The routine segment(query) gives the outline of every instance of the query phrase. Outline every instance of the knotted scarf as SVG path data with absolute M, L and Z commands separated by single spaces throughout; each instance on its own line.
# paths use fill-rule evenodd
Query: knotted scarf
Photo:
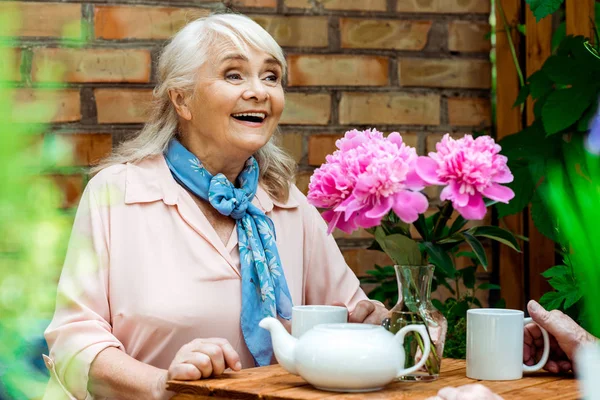
M 292 299 L 289 292 L 276 245 L 274 224 L 264 212 L 251 203 L 256 193 L 259 177 L 258 162 L 252 156 L 247 160 L 244 168 L 237 178 L 237 188 L 221 173 L 213 176 L 204 168 L 200 160 L 183 146 L 178 140 L 172 139 L 165 153 L 165 158 L 172 174 L 179 183 L 200 198 L 207 201 L 219 212 L 236 220 L 240 258 L 242 287 L 241 328 L 246 344 L 254 359 L 257 366 L 269 365 L 273 352 L 269 332 L 259 327 L 258 323 L 262 318 L 279 316 L 287 320 L 291 318 Z

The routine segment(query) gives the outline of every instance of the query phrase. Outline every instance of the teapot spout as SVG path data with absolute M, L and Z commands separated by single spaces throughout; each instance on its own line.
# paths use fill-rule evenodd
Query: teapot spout
M 274 352 L 276 359 L 283 368 L 290 373 L 297 375 L 295 356 L 295 350 L 298 340 L 288 333 L 282 324 L 276 318 L 268 317 L 261 320 L 259 324 L 260 327 L 269 331 L 271 335 Z

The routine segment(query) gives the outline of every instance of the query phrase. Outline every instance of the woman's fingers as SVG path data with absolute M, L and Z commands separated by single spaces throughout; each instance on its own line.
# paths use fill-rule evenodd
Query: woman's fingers
M 193 352 L 205 357 L 194 358 L 196 360 L 204 362 L 201 366 L 205 369 L 199 368 L 202 372 L 205 378 L 211 375 L 221 375 L 225 369 L 225 361 L 223 351 L 220 345 L 211 343 L 201 343 Z M 204 365 L 206 358 L 208 356 L 208 365 Z
M 369 315 L 374 312 L 376 307 L 373 303 L 367 300 L 363 300 L 358 302 L 353 312 L 349 316 L 349 322 L 362 323 L 366 320 Z
M 201 378 L 201 373 L 199 369 L 195 365 L 191 364 L 183 363 L 178 363 L 170 366 L 168 373 L 168 379 L 179 380 L 197 380 Z

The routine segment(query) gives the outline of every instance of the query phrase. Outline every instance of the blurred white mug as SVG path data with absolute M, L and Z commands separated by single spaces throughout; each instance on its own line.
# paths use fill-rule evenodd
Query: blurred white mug
M 523 350 L 524 326 L 533 320 L 529 318 L 524 318 L 524 312 L 519 310 L 501 309 L 472 309 L 467 311 L 467 377 L 482 380 L 512 380 L 521 379 L 524 372 L 532 372 L 540 370 L 547 362 L 550 348 L 548 333 L 541 327 L 544 343 L 544 348 L 542 356 L 538 363 L 532 366 L 523 365 Z
M 302 305 L 292 307 L 292 335 L 297 338 L 298 338 L 318 324 L 338 323 L 346 323 L 348 318 L 348 312 L 345 307 L 324 305 Z

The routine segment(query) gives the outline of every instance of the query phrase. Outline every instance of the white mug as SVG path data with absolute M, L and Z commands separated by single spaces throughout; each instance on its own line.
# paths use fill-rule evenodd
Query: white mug
M 346 323 L 348 318 L 348 312 L 345 307 L 324 305 L 304 305 L 300 306 L 294 306 L 292 309 L 292 335 L 297 338 L 298 338 L 318 324 L 340 323 Z
M 550 348 L 548 333 L 540 327 L 544 342 L 544 348 L 542 356 L 538 363 L 532 366 L 523 365 L 523 351 L 524 325 L 532 322 L 532 318 L 524 318 L 524 312 L 519 310 L 501 309 L 472 309 L 467 311 L 467 377 L 482 380 L 512 380 L 521 379 L 524 372 L 532 372 L 540 370 L 547 362 Z

